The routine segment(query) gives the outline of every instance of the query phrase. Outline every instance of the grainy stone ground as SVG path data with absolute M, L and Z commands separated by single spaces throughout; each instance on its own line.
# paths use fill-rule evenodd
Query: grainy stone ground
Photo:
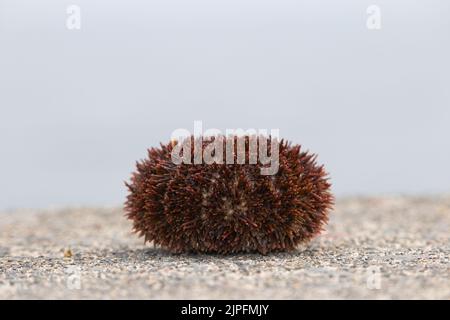
M 339 200 L 326 232 L 311 243 L 300 247 L 296 252 L 267 255 L 248 254 L 227 256 L 207 255 L 175 255 L 147 246 L 130 231 L 132 225 L 124 218 L 121 209 L 107 208 L 76 208 L 61 210 L 0 212 L 0 299 L 33 298 L 43 299 L 76 298 L 201 299 L 302 299 L 306 298 L 329 299 L 367 298 L 384 299 L 450 299 L 450 197 L 388 197 L 383 198 L 356 198 Z

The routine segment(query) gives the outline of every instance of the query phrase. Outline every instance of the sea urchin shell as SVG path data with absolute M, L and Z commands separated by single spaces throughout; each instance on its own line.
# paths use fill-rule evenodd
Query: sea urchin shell
M 173 164 L 171 153 L 176 143 L 170 143 L 148 150 L 148 158 L 137 162 L 137 171 L 132 174 L 131 181 L 127 185 L 129 192 L 125 206 L 126 216 L 133 221 L 134 230 L 150 242 L 176 253 L 187 252 L 217 253 L 254 252 L 266 253 L 276 251 L 285 251 L 294 249 L 298 244 L 309 240 L 321 232 L 328 219 L 328 213 L 334 203 L 327 175 L 323 167 L 316 164 L 316 156 L 303 151 L 300 146 L 281 140 L 279 144 L 279 169 L 275 175 L 262 175 L 260 171 L 262 164 L 251 164 L 247 162 L 243 164 Z M 202 142 L 202 151 L 207 145 Z M 245 139 L 248 148 L 248 135 Z M 272 138 L 268 137 L 269 145 Z

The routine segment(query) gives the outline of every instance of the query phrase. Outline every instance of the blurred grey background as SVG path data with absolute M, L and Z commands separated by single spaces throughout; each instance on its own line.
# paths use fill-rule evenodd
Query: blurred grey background
M 113 205 L 122 203 L 126 193 L 123 182 L 128 179 L 136 160 L 146 155 L 146 148 L 168 140 L 172 131 L 177 128 L 193 129 L 193 120 L 202 120 L 205 128 L 280 128 L 281 135 L 319 154 L 319 160 L 330 172 L 334 190 L 338 196 L 393 193 L 420 194 L 448 193 L 450 185 L 450 2 L 446 0 L 324 1 L 250 0 L 169 0 L 128 1 L 86 0 L 0 0 L 0 209 L 76 205 Z M 69 30 L 66 26 L 68 5 L 78 5 L 81 10 L 81 30 Z M 381 10 L 381 30 L 369 30 L 366 25 L 368 6 L 376 4 Z

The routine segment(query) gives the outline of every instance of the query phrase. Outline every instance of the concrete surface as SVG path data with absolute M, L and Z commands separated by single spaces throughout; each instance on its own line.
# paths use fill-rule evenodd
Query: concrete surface
M 189 255 L 173 255 L 147 245 L 130 232 L 131 226 L 119 208 L 75 208 L 60 210 L 35 211 L 31 210 L 0 213 L 0 299 L 36 298 L 41 299 L 77 298 L 200 299 L 239 299 L 302 299 L 307 298 L 330 299 L 366 298 L 387 299 L 450 299 L 450 197 L 385 197 L 381 198 L 351 198 L 338 200 L 326 233 L 292 253 L 273 254 L 265 256 L 249 254 L 227 256 Z

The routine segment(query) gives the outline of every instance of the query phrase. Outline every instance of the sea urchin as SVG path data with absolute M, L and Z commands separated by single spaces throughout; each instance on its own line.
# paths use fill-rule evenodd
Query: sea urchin
M 323 167 L 316 164 L 316 156 L 303 151 L 299 145 L 292 145 L 282 139 L 278 144 L 278 171 L 272 175 L 262 175 L 260 169 L 265 165 L 250 162 L 250 137 L 244 136 L 246 163 L 230 164 L 219 161 L 215 163 L 187 164 L 188 163 L 175 164 L 171 155 L 179 142 L 173 142 L 148 150 L 148 158 L 137 162 L 137 170 L 132 175 L 130 183 L 126 184 L 129 190 L 125 208 L 127 217 L 133 221 L 134 230 L 150 242 L 176 253 L 187 252 L 217 253 L 258 252 L 265 254 L 269 252 L 293 250 L 299 243 L 308 241 L 321 232 L 328 219 L 328 213 L 334 203 L 327 175 Z M 219 152 L 224 153 L 226 141 L 237 142 L 238 136 L 223 138 L 224 148 Z M 188 154 L 183 150 L 185 159 L 193 160 L 195 156 L 194 152 Z M 199 148 L 204 152 L 208 149 L 208 144 L 202 141 Z M 198 138 L 191 137 L 185 140 L 194 144 L 198 142 Z M 237 148 L 233 144 L 232 157 L 237 159 Z M 270 148 L 273 138 L 267 136 L 267 144 Z

